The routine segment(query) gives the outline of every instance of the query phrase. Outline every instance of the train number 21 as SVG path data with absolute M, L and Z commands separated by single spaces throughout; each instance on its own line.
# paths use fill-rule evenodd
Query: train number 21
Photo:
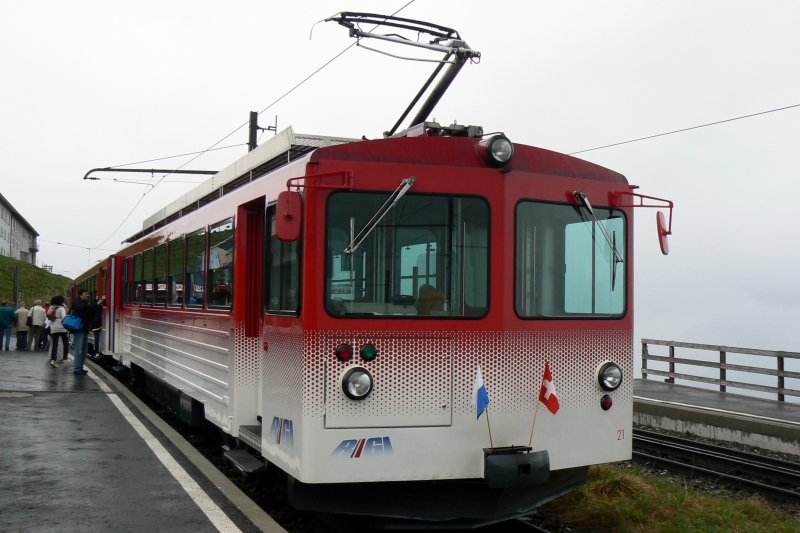
M 625 430 L 623 429 L 617 429 L 617 440 L 625 440 Z

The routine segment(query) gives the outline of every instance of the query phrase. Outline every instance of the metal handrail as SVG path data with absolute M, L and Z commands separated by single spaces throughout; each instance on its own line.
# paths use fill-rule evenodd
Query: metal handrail
M 728 387 L 764 392 L 776 395 L 778 401 L 784 402 L 786 396 L 800 397 L 800 390 L 786 387 L 785 378 L 800 379 L 800 372 L 785 371 L 785 359 L 800 359 L 800 353 L 693 343 L 650 339 L 642 339 L 642 378 L 646 380 L 649 375 L 666 377 L 665 382 L 674 383 L 676 379 L 718 385 L 720 392 L 726 392 Z M 773 368 L 727 363 L 727 354 L 737 354 L 772 358 L 776 361 Z M 776 386 L 770 386 L 731 380 L 727 376 L 728 370 L 776 377 Z M 687 350 L 696 350 L 718 352 L 719 362 L 699 360 L 685 357 L 676 357 L 676 348 Z M 676 371 L 676 365 L 695 367 L 714 368 L 719 370 L 719 378 L 714 378 L 698 375 L 690 370 Z M 668 346 L 668 355 L 650 354 L 649 346 Z M 648 361 L 667 363 L 668 371 L 648 368 Z

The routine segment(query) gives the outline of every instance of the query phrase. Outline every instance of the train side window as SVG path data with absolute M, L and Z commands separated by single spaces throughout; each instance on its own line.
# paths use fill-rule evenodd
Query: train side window
M 282 241 L 277 238 L 276 229 L 276 206 L 272 205 L 267 209 L 265 237 L 267 241 L 265 246 L 264 273 L 264 300 L 267 312 L 273 314 L 296 314 L 299 310 L 299 293 L 300 289 L 299 274 L 299 240 L 291 241 Z
M 184 269 L 184 262 L 185 242 L 182 237 L 169 243 L 169 276 L 167 285 L 168 293 L 168 301 L 170 306 L 179 307 L 183 304 Z
M 209 231 L 208 278 L 209 295 L 208 304 L 210 308 L 225 309 L 231 309 L 233 292 L 234 227 L 233 218 L 229 218 L 210 226 Z
M 120 293 L 121 299 L 121 304 L 124 308 L 130 301 L 129 291 L 131 286 L 129 273 L 130 265 L 130 260 L 126 258 L 122 262 L 120 271 L 121 273 L 120 285 L 121 289 Z
M 205 278 L 206 256 L 206 230 L 204 228 L 191 233 L 187 236 L 186 265 L 186 306 L 196 308 L 203 307 L 205 300 Z
M 152 305 L 154 289 L 153 284 L 154 262 L 154 249 L 149 249 L 143 252 L 143 270 L 144 292 L 144 296 L 142 301 L 142 305 Z
M 90 293 L 90 301 L 95 301 L 97 297 L 98 293 L 98 278 L 97 274 L 93 274 L 86 282 L 86 286 Z
M 143 258 L 141 253 L 134 255 L 133 261 L 134 279 L 132 286 L 134 293 L 133 292 L 132 302 L 137 305 L 141 305 L 144 298 L 144 281 Z
M 108 292 L 107 287 L 108 280 L 107 279 L 107 271 L 106 267 L 101 267 L 99 271 L 98 284 L 98 299 L 104 295 Z
M 167 265 L 167 251 L 166 244 L 162 244 L 155 248 L 154 255 L 154 291 L 155 297 L 154 304 L 161 307 L 166 306 L 166 299 L 167 285 L 166 281 Z

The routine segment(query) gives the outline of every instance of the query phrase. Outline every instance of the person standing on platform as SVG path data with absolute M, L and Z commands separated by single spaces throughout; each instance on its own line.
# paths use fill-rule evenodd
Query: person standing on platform
M 90 302 L 90 294 L 88 289 L 78 289 L 77 298 L 72 306 L 71 313 L 79 317 L 83 323 L 83 329 L 74 333 L 74 353 L 75 357 L 74 374 L 79 375 L 88 373 L 83 367 L 86 358 L 88 347 L 88 335 L 92 318 L 97 311 L 98 303 Z M 99 301 L 104 303 L 104 299 Z
M 64 296 L 56 295 L 51 300 L 51 304 L 48 310 L 48 318 L 50 325 L 51 348 L 50 361 L 51 366 L 57 367 L 58 340 L 61 339 L 63 346 L 63 352 L 62 361 L 68 360 L 68 333 L 61 323 L 66 314 L 64 306 Z
M 9 351 L 10 340 L 12 333 L 12 327 L 15 321 L 15 317 L 14 310 L 8 305 L 6 301 L 2 301 L 0 304 L 0 343 L 5 351 Z
M 44 309 L 46 314 L 46 318 L 40 342 L 39 349 L 49 353 L 50 347 L 50 312 L 51 302 L 44 303 Z
M 21 302 L 19 308 L 15 311 L 16 321 L 17 343 L 16 351 L 27 351 L 28 331 L 29 330 L 28 319 L 30 312 L 25 306 L 24 302 Z
M 41 304 L 41 300 L 36 300 L 33 307 L 30 310 L 31 324 L 28 337 L 27 348 L 30 352 L 31 349 L 38 351 L 40 349 L 41 337 L 43 332 L 46 315 L 45 311 Z
M 96 300 L 97 305 L 95 314 L 94 314 L 90 323 L 90 330 L 93 335 L 93 348 L 94 354 L 98 361 L 102 361 L 105 357 L 101 350 L 102 328 L 103 309 L 105 305 L 105 300 L 101 297 Z

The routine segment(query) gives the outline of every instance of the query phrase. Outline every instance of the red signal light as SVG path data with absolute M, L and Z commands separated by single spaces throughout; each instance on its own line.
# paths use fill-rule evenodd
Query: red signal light
M 611 396 L 609 395 L 604 395 L 601 399 L 601 400 L 600 404 L 602 409 L 605 411 L 609 410 L 612 406 L 613 402 Z
M 336 356 L 339 361 L 345 362 L 352 361 L 354 352 L 353 347 L 348 344 L 340 344 L 336 349 Z

